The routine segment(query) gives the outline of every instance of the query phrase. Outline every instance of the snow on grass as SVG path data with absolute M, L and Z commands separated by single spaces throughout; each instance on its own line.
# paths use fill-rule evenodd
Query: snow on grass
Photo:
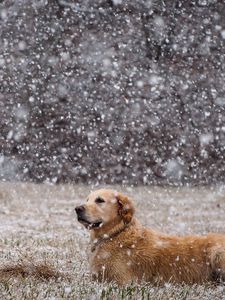
M 221 284 L 216 286 L 210 285 L 199 286 L 173 285 L 167 284 L 163 287 L 154 287 L 150 284 L 132 285 L 120 289 L 115 285 L 101 284 L 91 281 L 88 268 L 87 253 L 89 236 L 87 231 L 77 222 L 74 207 L 83 202 L 92 187 L 81 185 L 39 185 L 23 183 L 0 183 L 0 229 L 1 233 L 0 240 L 0 269 L 4 271 L 0 275 L 0 299 L 119 299 L 225 299 L 225 286 Z M 224 217 L 225 209 L 225 190 L 223 186 L 209 188 L 204 187 L 198 188 L 139 187 L 133 188 L 129 187 L 121 189 L 134 199 L 138 217 L 144 225 L 169 233 L 182 235 L 191 233 L 202 234 L 211 231 L 225 233 Z M 121 190 L 117 185 L 116 189 Z

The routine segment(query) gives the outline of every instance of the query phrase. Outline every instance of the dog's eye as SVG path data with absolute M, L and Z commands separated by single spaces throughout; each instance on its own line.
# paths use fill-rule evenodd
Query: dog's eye
M 102 197 L 97 197 L 95 200 L 96 203 L 104 203 L 105 202 L 104 199 L 100 198 Z

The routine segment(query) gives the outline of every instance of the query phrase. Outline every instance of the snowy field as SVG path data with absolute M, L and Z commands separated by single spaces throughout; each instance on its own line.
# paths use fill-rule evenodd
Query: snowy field
M 0 239 L 1 267 L 8 265 L 25 264 L 32 266 L 42 263 L 49 264 L 61 273 L 62 277 L 47 280 L 33 277 L 0 278 L 0 299 L 47 299 L 51 300 L 58 299 L 225 299 L 225 285 L 215 286 L 211 285 L 199 286 L 175 286 L 167 284 L 163 287 L 154 287 L 150 285 L 129 286 L 120 289 L 115 286 L 91 282 L 88 271 L 87 253 L 89 236 L 87 231 L 77 222 L 74 210 L 75 206 L 83 201 L 92 187 L 79 185 L 39 185 L 20 183 L 0 183 L 0 228 L 1 232 Z M 124 192 L 133 197 L 136 204 L 137 215 L 144 225 L 169 233 L 182 235 L 191 233 L 204 234 L 210 231 L 225 233 L 225 187 L 220 186 L 212 188 L 171 188 L 149 187 L 123 188 Z

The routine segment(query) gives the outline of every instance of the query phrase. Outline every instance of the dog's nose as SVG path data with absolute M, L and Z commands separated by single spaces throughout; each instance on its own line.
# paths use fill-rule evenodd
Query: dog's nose
M 85 209 L 84 206 L 77 206 L 75 209 L 75 210 L 77 214 L 78 215 L 84 212 Z

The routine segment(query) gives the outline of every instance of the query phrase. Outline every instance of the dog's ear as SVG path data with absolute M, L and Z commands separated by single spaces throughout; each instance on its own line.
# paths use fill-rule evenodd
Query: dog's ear
M 134 214 L 134 207 L 130 199 L 126 196 L 120 193 L 119 192 L 116 196 L 117 201 L 118 205 L 118 212 L 124 222 L 124 224 L 126 224 L 130 223 Z

